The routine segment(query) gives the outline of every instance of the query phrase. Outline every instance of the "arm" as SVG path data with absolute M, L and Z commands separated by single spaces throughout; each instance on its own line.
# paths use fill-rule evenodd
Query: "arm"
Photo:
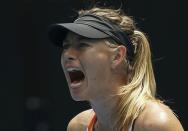
M 69 123 L 67 127 L 67 131 L 81 131 L 81 128 L 78 122 L 76 117 L 74 117 Z M 82 129 L 82 131 L 83 131 L 83 130 Z
M 175 115 L 171 109 L 163 104 L 155 103 L 151 103 L 147 105 L 144 110 L 138 118 L 135 123 L 135 131 L 139 130 L 140 131 L 184 131 L 184 130 L 180 122 Z
M 178 119 L 176 118 L 174 114 L 170 113 L 170 114 L 165 112 L 161 112 L 155 115 L 152 116 L 156 118 L 152 118 L 150 122 L 149 122 L 144 125 L 145 127 L 144 126 L 145 131 L 184 131 L 184 130 Z
M 84 111 L 75 116 L 69 123 L 67 127 L 67 131 L 86 131 L 86 130 L 88 123 L 92 116 L 93 112 L 91 110 L 88 110 Z

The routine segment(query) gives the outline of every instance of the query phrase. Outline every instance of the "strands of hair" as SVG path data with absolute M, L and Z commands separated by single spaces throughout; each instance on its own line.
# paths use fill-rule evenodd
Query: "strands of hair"
M 111 124 L 113 127 L 114 131 L 121 131 L 125 127 L 129 127 L 138 116 L 143 110 L 144 107 L 147 102 L 153 100 L 151 101 L 161 102 L 155 97 L 156 91 L 156 86 L 155 79 L 152 66 L 151 57 L 150 47 L 149 42 L 146 36 L 143 32 L 139 31 L 135 24 L 135 23 L 132 18 L 126 15 L 125 14 L 121 9 L 116 9 L 116 10 L 108 8 L 104 8 L 94 7 L 94 8 L 87 10 L 81 10 L 78 15 L 82 15 L 84 13 L 89 13 L 103 17 L 117 24 L 121 29 L 127 33 L 129 38 L 131 39 L 133 46 L 135 46 L 135 53 L 132 61 L 131 62 L 128 58 L 127 63 L 126 70 L 129 70 L 129 83 L 126 85 L 120 88 L 120 93 L 118 94 L 114 94 L 114 97 L 119 97 L 120 99 L 116 107 L 116 109 L 114 109 L 114 114 L 112 114 L 111 119 Z

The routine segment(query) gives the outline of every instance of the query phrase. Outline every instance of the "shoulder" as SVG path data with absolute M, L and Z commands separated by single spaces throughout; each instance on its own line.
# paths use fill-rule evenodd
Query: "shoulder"
M 91 109 L 84 111 L 80 113 L 71 119 L 67 127 L 67 131 L 82 131 L 86 130 L 88 124 L 94 114 L 93 110 Z
M 137 130 L 146 131 L 179 131 L 183 131 L 183 128 L 179 121 L 171 109 L 167 106 L 161 103 L 155 102 L 148 102 L 145 107 L 143 111 L 139 116 L 135 122 L 135 131 Z

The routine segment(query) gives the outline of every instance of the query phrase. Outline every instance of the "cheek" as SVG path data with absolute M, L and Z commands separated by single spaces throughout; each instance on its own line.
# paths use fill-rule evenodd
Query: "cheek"
M 93 58 L 88 59 L 86 63 L 84 63 L 88 79 L 93 82 L 96 82 L 104 80 L 104 76 L 105 78 L 108 74 L 109 75 L 110 70 L 109 66 L 110 68 L 110 61 L 108 57 L 106 56 L 108 55 L 102 54 L 98 54 L 94 56 L 91 57 Z
M 65 64 L 63 60 L 61 60 L 61 67 L 66 77 L 67 77 L 67 75 L 65 69 Z
M 68 75 L 66 74 L 65 67 L 65 62 L 63 56 L 61 56 L 61 60 L 60 63 L 61 61 L 61 66 L 63 70 L 65 76 L 67 79 Z
M 63 55 L 62 53 L 60 61 L 61 62 L 61 66 L 63 69 L 64 65 L 64 60 Z

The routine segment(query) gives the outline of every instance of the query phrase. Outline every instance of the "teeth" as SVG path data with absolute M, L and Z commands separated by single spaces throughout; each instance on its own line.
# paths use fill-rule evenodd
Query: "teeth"
M 80 71 L 80 69 L 76 68 L 67 68 L 66 70 L 69 72 L 76 71 Z

